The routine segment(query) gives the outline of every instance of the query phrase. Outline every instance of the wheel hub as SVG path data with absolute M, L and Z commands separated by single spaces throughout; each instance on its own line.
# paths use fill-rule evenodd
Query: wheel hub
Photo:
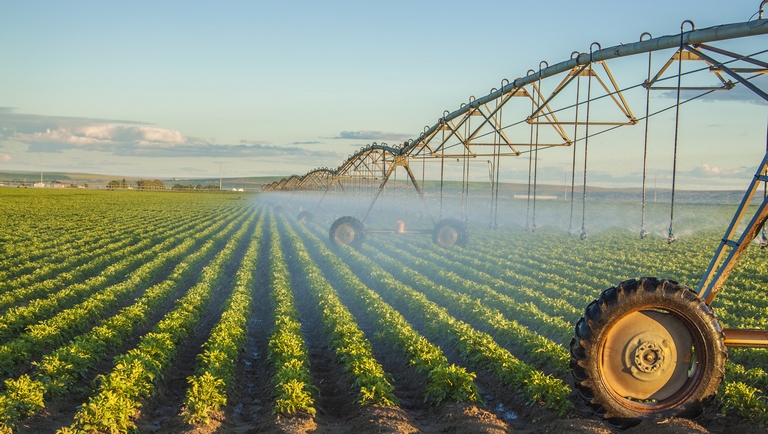
M 456 230 L 449 226 L 445 226 L 439 230 L 438 235 L 438 244 L 444 247 L 449 246 L 455 244 L 458 238 L 458 234 Z
M 350 225 L 346 224 L 341 224 L 336 230 L 334 234 L 335 238 L 339 243 L 344 244 L 351 244 L 355 237 L 355 231 Z
M 655 310 L 646 310 L 631 313 L 617 321 L 606 334 L 601 361 L 601 374 L 607 386 L 616 394 L 624 398 L 641 402 L 661 400 L 670 397 L 684 386 L 691 370 L 692 348 L 693 340 L 685 324 L 674 314 Z
M 633 371 L 636 369 L 644 373 L 652 373 L 658 371 L 663 366 L 665 359 L 665 352 L 658 344 L 651 342 L 643 342 L 634 350 Z

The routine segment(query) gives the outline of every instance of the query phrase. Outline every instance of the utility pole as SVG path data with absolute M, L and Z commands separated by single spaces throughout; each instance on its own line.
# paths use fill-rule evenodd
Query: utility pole
M 220 162 L 220 192 L 222 189 L 222 165 Z

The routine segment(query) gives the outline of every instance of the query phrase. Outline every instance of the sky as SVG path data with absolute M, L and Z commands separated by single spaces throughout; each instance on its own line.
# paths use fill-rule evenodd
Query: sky
M 760 1 L 658 1 L 632 2 L 598 1 L 521 2 L 480 0 L 471 2 L 421 1 L 224 1 L 32 2 L 0 2 L 0 170 L 38 171 L 42 162 L 47 171 L 81 172 L 143 177 L 178 178 L 226 177 L 302 174 L 317 166 L 337 167 L 353 151 L 372 142 L 398 144 L 417 137 L 426 125 L 433 125 L 445 110 L 454 110 L 471 95 L 482 97 L 506 78 L 521 77 L 545 60 L 551 65 L 569 58 L 574 50 L 586 52 L 595 40 L 604 47 L 633 42 L 646 30 L 655 36 L 678 33 L 682 20 L 691 19 L 699 28 L 751 19 Z M 704 98 L 681 109 L 678 170 L 681 185 L 693 188 L 744 188 L 765 150 L 767 106 L 742 88 L 727 95 Z M 637 126 L 595 137 L 590 143 L 588 184 L 602 186 L 638 186 L 642 167 L 643 128 Z M 665 185 L 671 178 L 674 111 L 666 111 L 651 121 L 648 176 Z M 571 150 L 557 149 L 540 153 L 540 181 L 556 184 L 570 182 Z M 637 84 L 646 76 L 647 58 L 639 56 L 609 65 L 623 88 Z M 527 182 L 528 159 L 509 157 L 499 165 L 502 181 Z M 768 35 L 722 45 L 743 54 L 765 50 Z M 627 96 L 637 117 L 645 113 L 644 91 Z M 489 180 L 485 160 L 472 163 L 472 180 Z M 650 107 L 659 109 L 674 101 L 669 92 L 655 92 Z M 666 52 L 653 61 L 657 67 L 672 54 Z M 426 177 L 436 177 L 436 165 L 431 164 Z M 448 178 L 461 170 L 450 166 Z

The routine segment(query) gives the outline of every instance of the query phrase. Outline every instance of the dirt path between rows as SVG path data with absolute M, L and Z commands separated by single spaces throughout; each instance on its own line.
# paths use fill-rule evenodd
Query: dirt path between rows
M 233 254 L 223 272 L 224 276 L 217 288 L 213 289 L 212 297 L 201 319 L 197 324 L 194 334 L 182 342 L 178 347 L 178 353 L 166 375 L 159 383 L 156 392 L 148 399 L 144 401 L 135 422 L 140 432 L 150 433 L 181 432 L 189 428 L 180 414 L 189 384 L 187 378 L 195 374 L 198 354 L 202 352 L 202 346 L 208 339 L 213 328 L 221 318 L 226 301 L 234 289 L 235 278 L 237 270 L 247 249 L 251 235 L 254 231 L 256 222 L 253 222 L 241 240 L 237 249 Z

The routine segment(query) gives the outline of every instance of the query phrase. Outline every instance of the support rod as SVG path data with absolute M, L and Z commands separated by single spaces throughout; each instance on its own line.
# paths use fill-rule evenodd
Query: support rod
M 722 287 L 751 241 L 757 236 L 768 217 L 768 197 L 766 197 L 737 241 L 732 240 L 740 222 L 745 215 L 750 204 L 761 182 L 766 181 L 766 177 L 762 175 L 768 166 L 768 152 L 758 167 L 756 173 L 723 238 L 707 270 L 702 278 L 697 293 L 707 304 L 711 304 L 717 294 Z M 725 260 L 720 263 L 725 253 L 726 246 L 732 248 Z
M 371 202 L 366 212 L 361 220 L 362 223 L 364 223 L 371 211 L 378 198 L 384 189 L 387 182 L 393 171 L 397 167 L 394 163 L 386 173 L 375 194 L 371 201 Z
M 739 82 L 765 100 L 768 101 L 768 94 L 726 66 L 721 64 L 714 59 L 703 53 L 699 50 L 697 50 L 689 45 L 684 45 L 685 49 L 694 53 L 715 66 Z

